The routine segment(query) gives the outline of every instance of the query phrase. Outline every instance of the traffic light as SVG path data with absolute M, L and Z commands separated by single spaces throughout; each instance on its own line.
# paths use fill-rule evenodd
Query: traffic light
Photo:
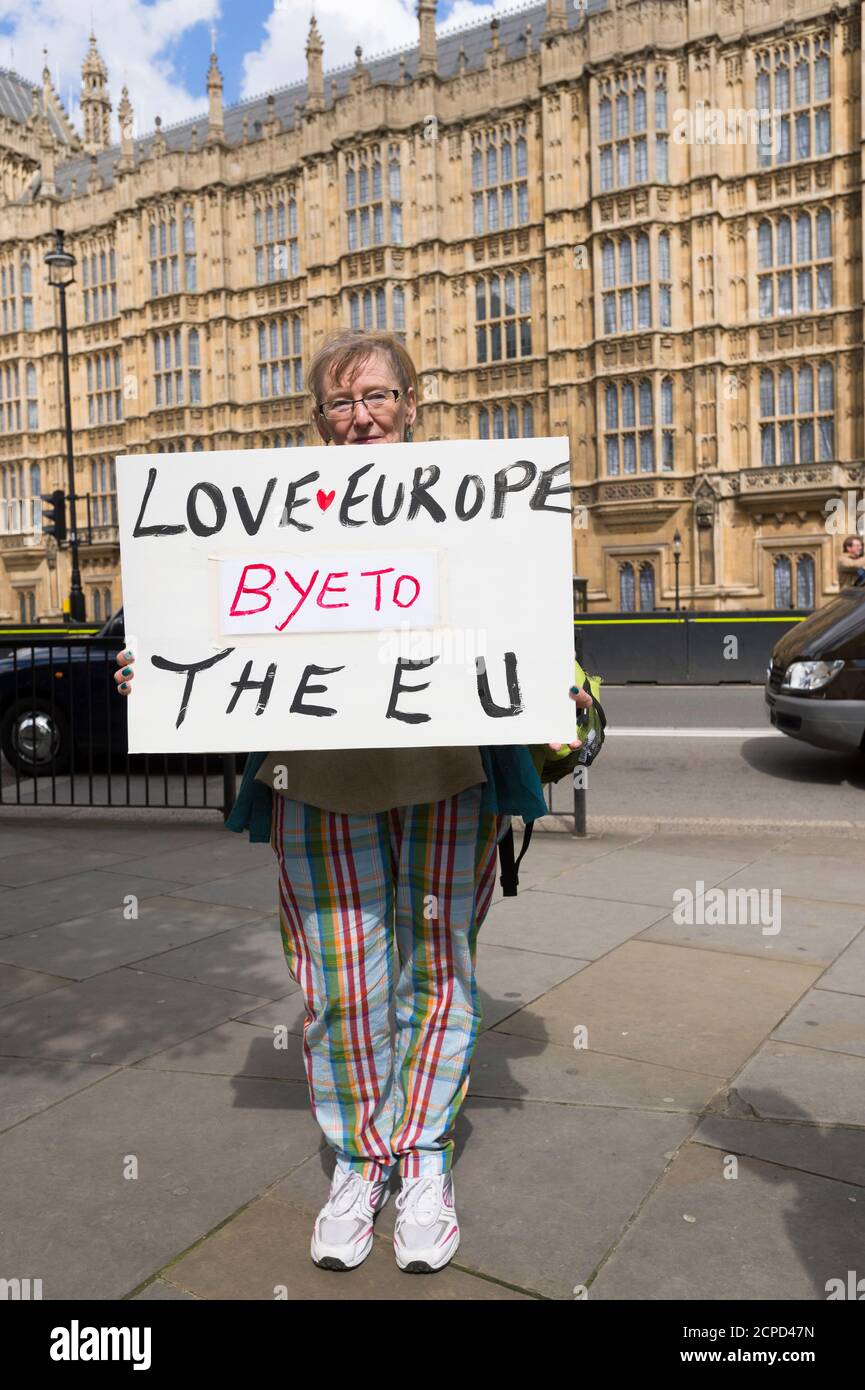
M 43 533 L 52 535 L 58 543 L 65 540 L 67 536 L 66 511 L 66 497 L 64 492 L 59 489 L 47 495 L 42 495 L 42 527 Z

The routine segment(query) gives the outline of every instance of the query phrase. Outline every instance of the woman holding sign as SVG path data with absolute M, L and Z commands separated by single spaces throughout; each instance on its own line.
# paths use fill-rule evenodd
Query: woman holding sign
M 374 1216 L 388 1199 L 388 1177 L 396 1167 L 401 1179 L 394 1238 L 397 1265 L 410 1272 L 429 1272 L 446 1266 L 460 1245 L 452 1174 L 453 1140 L 448 1137 L 468 1088 L 470 1064 L 482 1017 L 475 970 L 477 934 L 491 903 L 503 809 L 529 807 L 528 818 L 546 811 L 536 766 L 527 749 L 509 749 L 511 760 L 495 765 L 488 750 L 461 746 L 251 753 L 227 827 L 269 839 L 278 859 L 280 931 L 290 974 L 301 988 L 306 1008 L 303 1050 L 313 1112 L 337 1158 L 329 1195 L 315 1222 L 310 1255 L 323 1268 L 348 1269 L 359 1265 L 372 1249 Z M 411 440 L 419 393 L 416 369 L 404 347 L 391 334 L 346 331 L 333 336 L 316 354 L 307 372 L 316 429 L 327 445 L 378 446 Z M 122 695 L 131 691 L 133 654 L 121 651 L 115 678 Z M 581 746 L 576 740 L 548 747 L 565 756 Z

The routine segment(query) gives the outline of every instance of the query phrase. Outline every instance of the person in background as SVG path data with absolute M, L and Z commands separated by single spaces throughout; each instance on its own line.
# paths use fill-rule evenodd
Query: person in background
M 839 590 L 855 584 L 857 580 L 865 578 L 865 560 L 862 555 L 865 550 L 862 538 L 857 535 L 850 535 L 843 541 L 842 553 L 837 562 Z
M 272 792 L 271 845 L 277 855 L 280 927 L 289 973 L 301 988 L 306 1008 L 303 1049 L 312 1110 L 337 1158 L 329 1195 L 314 1224 L 310 1256 L 322 1268 L 347 1269 L 360 1265 L 373 1247 L 373 1218 L 388 1199 L 388 1178 L 395 1167 L 401 1178 L 393 1246 L 399 1268 L 412 1272 L 438 1271 L 452 1259 L 461 1239 L 454 1204 L 452 1128 L 469 1086 L 469 1068 L 482 1017 L 476 974 L 476 940 L 494 891 L 497 842 L 505 818 L 495 807 L 493 766 L 481 752 L 513 754 L 508 775 L 516 768 L 539 815 L 545 812 L 542 787 L 528 748 L 491 750 L 462 746 L 375 749 L 284 751 L 249 756 L 229 829 L 251 828 L 246 806 L 254 780 Z M 315 428 L 327 445 L 378 447 L 411 440 L 417 410 L 418 378 L 412 359 L 397 338 L 386 332 L 341 331 L 324 344 L 308 367 Z M 131 691 L 133 653 L 119 652 L 116 679 L 121 695 Z M 576 738 L 547 745 L 558 757 L 582 746 Z M 391 1037 L 390 1008 L 395 1012 L 396 1038 Z M 394 936 L 400 964 L 394 967 Z

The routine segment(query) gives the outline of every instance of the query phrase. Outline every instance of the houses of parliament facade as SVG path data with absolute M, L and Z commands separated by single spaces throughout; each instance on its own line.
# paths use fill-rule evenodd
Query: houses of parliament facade
M 114 142 L 109 77 L 93 34 L 82 66 L 81 129 L 74 128 L 45 67 L 40 85 L 0 69 L 0 623 L 57 621 L 69 590 L 69 550 L 40 531 L 39 497 L 67 484 L 59 308 L 43 262 L 59 226 L 78 262 L 67 300 L 80 563 L 88 621 L 102 621 L 121 603 L 115 479 L 117 455 L 314 445 L 303 366 L 327 334 L 341 325 L 399 333 L 421 374 L 418 439 L 568 436 L 572 464 L 575 584 L 591 611 L 673 608 L 676 546 L 682 606 L 706 610 L 813 608 L 837 591 L 835 561 L 863 486 L 861 5 L 813 0 L 548 0 L 470 27 L 436 34 L 436 0 L 419 0 L 416 45 L 330 71 L 316 20 L 306 34 L 306 81 L 224 108 L 217 54 L 211 55 L 201 118 L 137 135 L 133 94 L 122 88 Z M 853 503 L 841 535 L 826 527 L 827 508 L 839 497 Z

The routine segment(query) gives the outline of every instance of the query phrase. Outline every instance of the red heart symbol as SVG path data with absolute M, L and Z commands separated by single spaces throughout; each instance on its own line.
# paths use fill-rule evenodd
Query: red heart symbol
M 326 494 L 323 490 L 319 489 L 316 495 L 316 499 L 320 508 L 325 512 L 333 501 L 335 496 L 335 491 Z

